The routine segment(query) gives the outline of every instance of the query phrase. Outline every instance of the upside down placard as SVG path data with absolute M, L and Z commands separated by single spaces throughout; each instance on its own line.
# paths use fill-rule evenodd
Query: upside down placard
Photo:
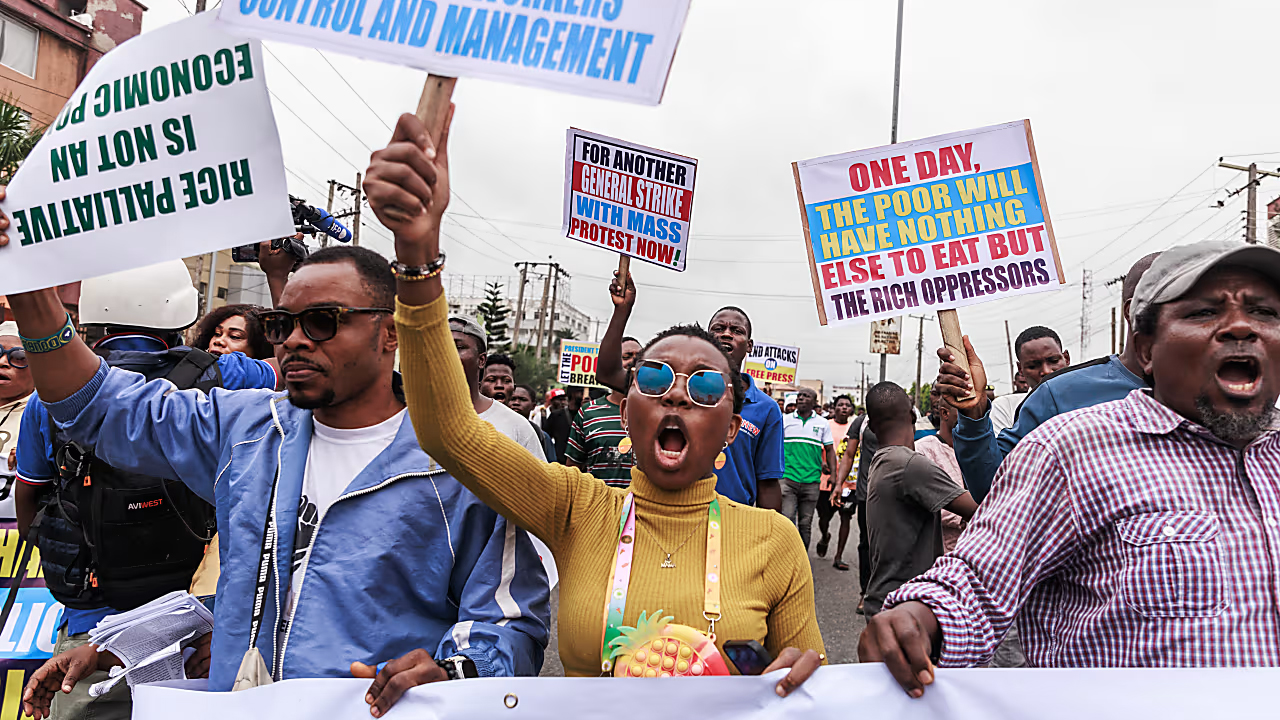
M 678 271 L 684 271 L 688 253 L 688 240 L 697 163 L 694 159 L 572 128 L 567 131 L 564 210 L 562 230 L 567 237 Z
M 898 316 L 911 308 L 947 309 L 1020 294 L 1056 289 L 1065 282 L 1044 197 L 1029 121 L 1025 120 L 794 163 L 793 172 L 800 197 L 802 224 L 820 321 L 823 325 L 858 323 Z

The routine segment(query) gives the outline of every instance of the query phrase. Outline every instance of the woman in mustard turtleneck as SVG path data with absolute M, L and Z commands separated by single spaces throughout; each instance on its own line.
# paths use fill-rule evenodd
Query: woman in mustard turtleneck
M 545 541 L 552 550 L 560 571 L 559 648 L 567 675 L 700 675 L 723 671 L 706 636 L 720 649 L 726 641 L 758 641 L 776 659 L 770 669 L 793 668 L 777 688 L 781 696 L 796 688 L 824 659 L 808 558 L 793 525 L 775 512 L 743 506 L 715 494 L 714 461 L 738 432 L 743 391 L 718 343 L 698 327 L 671 328 L 646 346 L 622 406 L 623 421 L 637 459 L 629 489 L 612 488 L 577 469 L 541 462 L 479 418 L 473 410 L 447 322 L 448 307 L 437 272 L 445 259 L 438 249 L 439 222 L 448 201 L 447 124 L 438 143 L 431 142 L 417 117 L 401 116 L 390 146 L 375 153 L 363 185 L 379 219 L 395 233 L 398 283 L 397 324 L 404 385 L 410 413 L 422 448 L 490 506 Z M 655 640 L 637 622 L 660 611 L 670 624 L 691 627 Z

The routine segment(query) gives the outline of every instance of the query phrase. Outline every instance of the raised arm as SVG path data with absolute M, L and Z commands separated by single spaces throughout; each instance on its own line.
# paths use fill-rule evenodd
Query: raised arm
M 426 279 L 398 279 L 396 317 L 407 404 L 421 447 L 488 505 L 547 542 L 555 550 L 567 531 L 574 509 L 604 498 L 612 492 L 603 484 L 575 469 L 539 461 L 476 415 L 447 322 L 448 309 L 438 273 Z M 439 227 L 449 196 L 447 148 L 448 121 L 437 143 L 432 141 L 416 116 L 402 114 L 388 148 L 375 152 L 363 185 L 371 206 L 381 221 L 394 233 L 398 262 L 413 268 L 423 267 L 439 258 Z
M 627 393 L 627 374 L 623 365 L 621 348 L 626 326 L 636 299 L 636 288 L 630 274 L 625 279 L 625 289 L 623 285 L 624 279 L 620 278 L 616 270 L 609 289 L 614 308 L 609 324 L 601 342 L 597 365 L 597 378 L 600 383 L 618 392 Z

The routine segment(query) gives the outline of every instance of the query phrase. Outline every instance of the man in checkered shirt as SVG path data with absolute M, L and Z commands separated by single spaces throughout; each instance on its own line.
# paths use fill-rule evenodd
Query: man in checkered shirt
M 1022 440 L 1003 462 L 993 487 L 955 551 L 891 595 L 861 637 L 859 655 L 863 661 L 883 661 L 906 691 L 917 698 L 934 679 L 933 665 L 972 666 L 985 663 L 1016 618 L 1030 665 L 1043 667 L 1280 666 L 1280 433 L 1275 432 L 1280 381 L 1280 250 L 1233 241 L 1200 243 L 1163 252 L 1143 277 L 1133 297 L 1134 343 L 1151 388 L 1136 390 L 1122 399 L 1054 417 Z

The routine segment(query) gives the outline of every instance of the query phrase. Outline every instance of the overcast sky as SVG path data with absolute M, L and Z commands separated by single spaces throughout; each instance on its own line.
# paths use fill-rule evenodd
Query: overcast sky
M 823 328 L 818 324 L 790 165 L 793 161 L 887 144 L 890 132 L 896 2 L 840 0 L 694 0 L 662 103 L 652 108 L 469 79 L 458 82 L 451 156 L 454 196 L 445 241 L 450 274 L 514 274 L 513 261 L 555 258 L 572 276 L 572 303 L 597 318 L 608 319 L 607 281 L 618 256 L 560 236 L 565 128 L 574 126 L 694 157 L 699 165 L 687 270 L 681 274 L 638 262 L 632 265 L 640 296 L 629 329 L 642 339 L 675 322 L 705 321 L 724 304 L 742 305 L 752 316 L 757 340 L 800 346 L 800 377 L 856 385 L 864 360 L 874 381 L 879 359 L 868 353 L 868 327 Z M 1226 197 L 1243 183 L 1243 174 L 1214 167 L 1220 156 L 1274 170 L 1280 165 L 1280 100 L 1274 90 L 1280 32 L 1280 4 L 1273 1 L 1158 2 L 985 0 L 906 0 L 899 140 L 907 140 L 1024 118 L 1032 121 L 1047 201 L 1069 283 L 1055 291 L 963 308 L 959 314 L 1002 394 L 1010 387 L 1004 321 L 1014 333 L 1042 323 L 1057 330 L 1077 362 L 1110 352 L 1110 308 L 1118 305 L 1119 285 L 1104 285 L 1147 252 L 1210 237 L 1243 237 L 1243 195 Z M 292 192 L 322 206 L 330 177 L 351 184 L 373 149 L 385 145 L 397 114 L 414 109 L 426 73 L 278 43 L 267 43 L 267 69 Z M 902 355 L 889 358 L 888 377 L 907 387 L 915 380 L 918 321 L 908 320 Z M 193 0 L 155 0 L 145 17 L 143 30 L 186 17 Z M 1087 351 L 1081 351 L 1082 270 L 1094 272 L 1092 331 Z M 937 322 L 924 323 L 924 378 L 936 374 Z M 363 243 L 390 256 L 392 243 L 369 213 Z M 1280 195 L 1280 180 L 1262 183 L 1263 202 Z

